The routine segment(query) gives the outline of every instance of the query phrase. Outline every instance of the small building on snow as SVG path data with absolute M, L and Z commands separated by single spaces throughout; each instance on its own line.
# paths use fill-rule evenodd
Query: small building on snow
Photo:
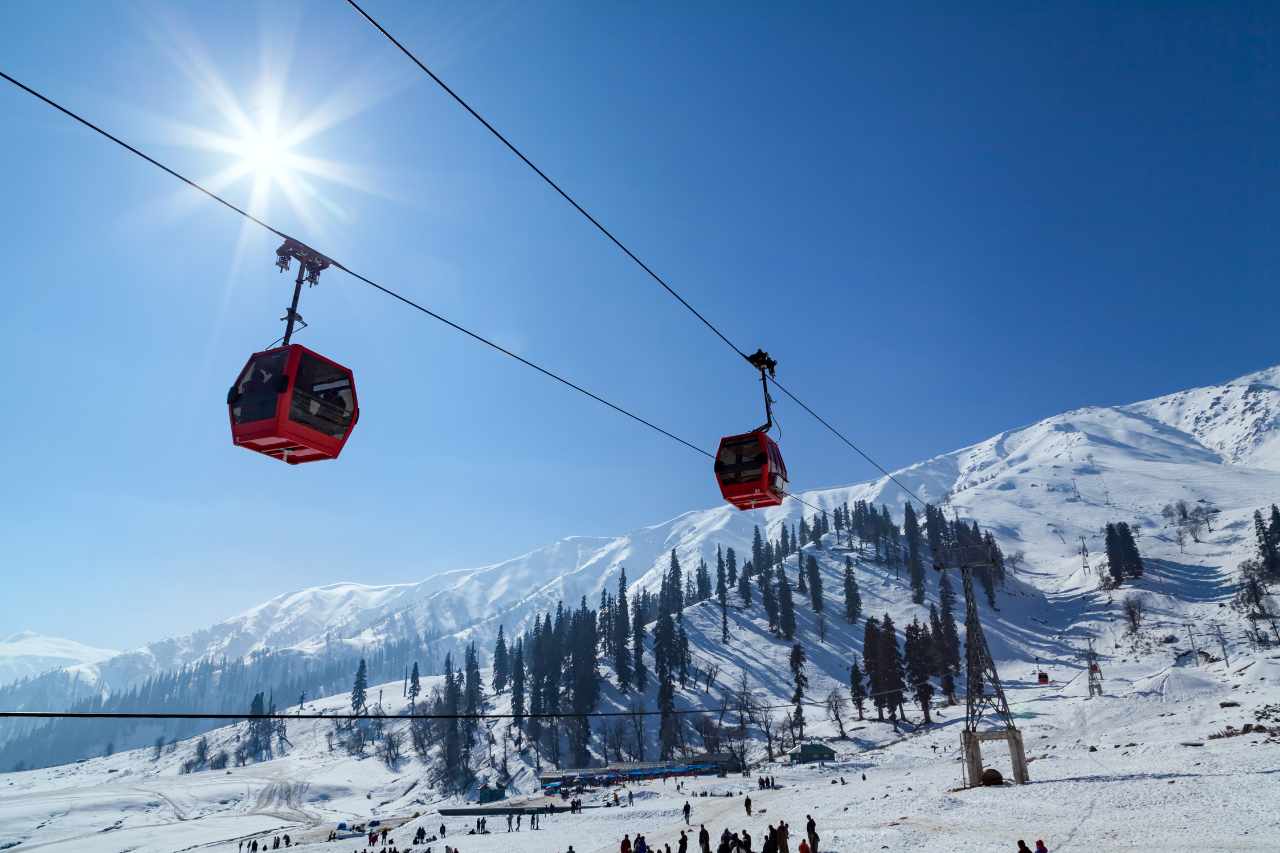
M 788 753 L 790 760 L 792 764 L 800 764 L 818 762 L 834 761 L 836 757 L 835 751 L 824 743 L 808 742 L 799 746 Z

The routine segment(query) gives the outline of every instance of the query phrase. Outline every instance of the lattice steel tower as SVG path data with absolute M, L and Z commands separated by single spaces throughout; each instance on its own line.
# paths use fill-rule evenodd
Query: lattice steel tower
M 965 759 L 967 784 L 972 788 L 982 785 L 982 771 L 981 741 L 1003 740 L 1008 744 L 1015 782 L 1022 784 L 1029 780 L 1021 732 L 1016 728 L 981 625 L 972 577 L 974 569 L 995 569 L 994 557 L 987 545 L 956 545 L 946 550 L 943 562 L 935 563 L 935 569 L 957 568 L 961 574 L 966 608 L 966 721 L 962 736 L 962 753 Z M 984 718 L 996 721 L 996 728 L 981 732 L 978 727 Z

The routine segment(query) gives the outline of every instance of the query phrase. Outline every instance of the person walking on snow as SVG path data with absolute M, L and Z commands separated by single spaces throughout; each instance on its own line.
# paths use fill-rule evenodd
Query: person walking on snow
M 710 835 L 704 825 L 700 825 L 699 840 L 699 844 L 701 853 L 710 853 Z
M 1036 843 L 1035 853 L 1049 853 L 1048 849 L 1044 844 L 1043 840 L 1037 840 Z
M 629 835 L 624 835 L 624 838 L 621 843 L 620 848 L 620 853 L 632 853 L 632 846 Z
M 680 837 L 678 843 L 677 853 L 687 853 L 688 845 L 688 839 L 684 830 L 680 830 Z
M 690 823 L 691 811 L 691 807 L 690 803 L 686 800 L 683 807 L 683 813 L 686 824 L 689 825 Z
M 1019 839 L 1017 843 L 1017 853 L 1033 853 L 1027 846 L 1024 840 Z
M 807 819 L 806 828 L 806 832 L 810 850 L 813 853 L 818 853 L 818 836 L 816 832 L 816 823 L 811 815 L 806 815 Z
M 747 796 L 744 803 L 746 813 L 748 817 L 751 817 L 752 803 L 751 797 Z

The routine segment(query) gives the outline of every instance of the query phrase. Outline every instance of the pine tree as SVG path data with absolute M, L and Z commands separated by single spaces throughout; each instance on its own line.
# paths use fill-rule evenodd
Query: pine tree
M 523 637 L 517 641 L 512 659 L 512 683 L 511 706 L 514 724 L 519 727 L 523 721 L 525 709 L 525 670 Z
M 571 732 L 574 765 L 581 767 L 586 766 L 590 760 L 589 747 L 591 737 L 590 716 L 598 701 L 601 681 L 597 667 L 596 638 L 597 633 L 596 614 L 590 610 L 583 595 L 578 610 L 572 615 L 569 631 L 569 648 L 571 709 L 575 717 Z
M 795 637 L 796 620 L 792 592 L 783 567 L 780 564 L 777 568 L 777 594 L 778 624 L 782 637 L 787 640 L 791 640 Z
M 903 528 L 907 546 L 909 575 L 912 589 L 912 601 L 917 604 L 922 604 L 924 600 L 924 569 L 921 557 L 921 537 L 917 518 L 911 503 L 907 502 L 904 511 L 904 521 Z
M 613 639 L 612 643 L 614 654 L 613 664 L 619 687 L 624 691 L 628 690 L 632 679 L 631 652 L 629 645 L 632 629 L 631 621 L 627 603 L 627 585 L 625 567 L 620 569 L 616 600 L 613 617 Z
M 1276 547 L 1277 535 L 1276 521 L 1274 511 L 1270 527 L 1264 520 L 1261 510 L 1255 510 L 1253 517 L 1258 556 L 1259 561 L 1266 575 L 1271 576 L 1275 574 L 1280 565 L 1280 551 Z
M 956 597 L 947 572 L 942 572 L 939 584 L 939 597 L 941 608 L 940 621 L 942 628 L 942 633 L 938 641 L 944 668 L 952 677 L 951 689 L 946 691 L 946 677 L 944 674 L 944 689 L 950 702 L 954 705 L 954 676 L 960 672 L 961 650 L 957 624 L 954 613 Z
M 857 711 L 859 722 L 864 720 L 864 703 L 867 697 L 866 689 L 863 682 L 863 674 L 855 657 L 850 668 L 850 697 Z
M 711 581 L 707 564 L 704 560 L 700 559 L 696 575 L 697 599 L 699 602 L 709 600 L 712 594 Z
M 808 586 L 811 603 L 815 613 L 822 614 L 824 609 L 823 588 L 818 563 L 815 557 L 811 555 L 806 560 L 806 569 L 808 577 Z
M 1108 562 L 1108 569 L 1114 586 L 1120 586 L 1125 576 L 1125 564 L 1115 523 L 1107 523 L 1105 527 L 1105 551 Z
M 1130 528 L 1126 522 L 1120 522 L 1115 525 L 1117 544 L 1123 564 L 1123 570 L 1126 576 L 1135 578 L 1142 576 L 1145 567 Z
M 792 698 L 795 707 L 792 715 L 792 719 L 798 730 L 798 738 L 803 740 L 805 723 L 803 707 L 804 692 L 808 685 L 808 680 L 805 671 L 806 655 L 801 644 L 796 641 L 791 650 L 789 663 L 793 676 L 793 682 L 794 688 Z
M 745 607 L 750 607 L 752 603 L 752 596 L 750 579 L 752 564 L 748 562 L 742 567 L 742 571 L 739 574 L 737 588 L 739 595 L 742 599 Z M 729 555 L 732 556 L 732 549 L 729 549 Z M 732 566 L 732 561 L 728 561 L 728 565 Z
M 482 710 L 483 692 L 478 656 L 474 642 L 468 644 L 465 653 L 465 713 L 471 717 L 466 720 L 464 728 L 468 735 L 464 748 L 469 752 L 471 741 L 471 735 L 478 729 L 479 721 L 475 716 Z
M 412 667 L 407 694 L 411 701 L 411 708 L 416 704 L 416 698 L 421 694 L 421 688 L 419 668 L 418 662 L 415 660 Z
M 860 617 L 862 606 L 861 599 L 851 559 L 846 556 L 844 574 L 844 595 L 846 620 L 853 625 Z
M 632 633 L 633 637 L 632 658 L 632 668 L 636 690 L 643 692 L 646 688 L 647 678 L 643 654 L 644 650 L 645 627 L 642 618 L 642 608 L 638 606 L 633 609 L 633 620 Z
M 666 580 L 666 588 L 660 603 L 660 613 L 670 613 L 680 619 L 684 605 L 683 576 L 681 567 L 676 552 L 672 549 L 670 557 L 670 566 Z
M 869 694 L 877 711 L 877 720 L 884 721 L 884 710 L 887 701 L 881 662 L 880 624 L 875 617 L 869 617 L 866 621 L 864 628 L 863 646 L 865 673 L 867 677 Z
M 676 631 L 672 620 L 669 615 L 665 614 L 659 617 L 655 633 L 654 644 L 655 676 L 659 685 L 658 702 L 660 714 L 659 744 L 661 757 L 665 760 L 672 758 L 678 738 L 678 719 L 674 711 L 674 666 L 677 662 L 678 653 Z
M 498 635 L 493 656 L 493 667 L 492 686 L 495 693 L 501 693 L 506 689 L 510 676 L 510 660 L 504 630 L 504 626 L 500 624 Z
M 763 568 L 756 572 L 762 600 L 762 604 L 765 610 L 770 629 L 776 633 L 778 629 L 778 601 L 774 587 L 774 573 Z
M 734 588 L 738 583 L 738 569 L 736 552 L 732 547 L 726 548 L 725 557 L 727 580 L 729 587 Z
M 915 698 L 922 710 L 925 725 L 931 724 L 930 705 L 934 690 L 929 680 L 934 671 L 932 640 L 928 627 L 921 624 L 917 617 L 905 630 L 905 652 L 907 676 Z
M 677 626 L 676 633 L 676 658 L 674 665 L 678 673 L 679 680 L 682 687 L 687 687 L 690 675 L 690 667 L 692 660 L 688 635 L 682 623 Z
M 442 755 L 445 775 L 455 786 L 459 786 L 466 773 L 463 763 L 463 747 L 459 722 L 456 718 L 461 712 L 463 685 L 464 677 L 460 671 L 455 673 L 452 668 L 452 654 L 446 654 L 444 665 L 445 683 L 442 712 L 447 718 L 443 720 L 443 739 L 444 747 Z
M 906 685 L 905 675 L 902 658 L 896 636 L 896 628 L 890 616 L 886 612 L 880 623 L 879 639 L 880 643 L 878 664 L 883 682 L 883 690 L 887 691 L 885 705 L 889 710 L 891 720 L 896 720 L 900 713 L 905 720 L 903 691 Z
M 723 561 L 718 558 L 716 586 L 716 593 L 720 606 L 722 614 L 722 643 L 728 644 L 729 640 L 729 636 L 727 620 L 727 601 L 728 593 L 725 568 Z
M 764 561 L 764 543 L 758 526 L 753 526 L 753 532 L 751 562 L 754 567 L 759 571 L 767 571 L 767 567 Z
M 365 659 L 361 658 L 356 673 L 351 695 L 351 706 L 353 714 L 362 715 L 367 712 L 367 695 L 368 680 L 367 665 Z

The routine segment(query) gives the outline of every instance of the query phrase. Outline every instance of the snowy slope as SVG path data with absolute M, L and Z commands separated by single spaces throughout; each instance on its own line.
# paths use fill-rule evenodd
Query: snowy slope
M 120 654 L 115 650 L 95 648 L 69 639 L 45 636 L 29 631 L 23 631 L 0 640 L 0 685 L 2 685 L 54 669 L 86 664 L 94 664 Z

